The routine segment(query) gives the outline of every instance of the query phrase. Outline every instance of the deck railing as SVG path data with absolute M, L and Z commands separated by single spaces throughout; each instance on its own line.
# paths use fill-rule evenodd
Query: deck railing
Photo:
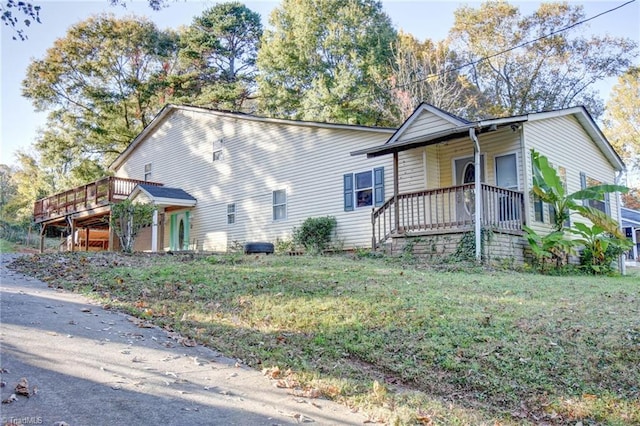
M 131 179 L 112 177 L 106 177 L 97 181 L 56 194 L 36 201 L 34 205 L 34 221 L 38 223 L 62 217 L 71 214 L 89 210 L 101 206 L 125 199 L 133 190 L 137 184 L 145 184 L 157 186 L 162 186 L 162 184 Z
M 393 235 L 407 234 L 423 232 L 442 232 L 472 230 L 475 222 L 475 183 L 456 186 L 398 194 L 397 199 L 392 198 L 372 213 L 373 238 L 372 243 L 374 249 Z M 522 192 L 482 184 L 482 226 L 505 232 L 520 232 L 523 223 L 524 201 Z

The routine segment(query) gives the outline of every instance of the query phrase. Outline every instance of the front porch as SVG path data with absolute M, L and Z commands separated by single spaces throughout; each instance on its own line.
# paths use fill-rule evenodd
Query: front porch
M 476 183 L 397 194 L 378 209 L 372 212 L 372 249 L 377 249 L 390 239 L 395 238 L 470 232 L 476 230 Z M 481 183 L 480 212 L 480 228 L 506 234 L 521 235 L 524 216 L 524 197 L 522 192 L 502 188 Z

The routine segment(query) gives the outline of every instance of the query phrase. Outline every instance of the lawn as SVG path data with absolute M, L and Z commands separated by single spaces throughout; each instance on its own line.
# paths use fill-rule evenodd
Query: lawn
M 89 293 L 111 307 L 125 310 L 218 350 L 266 373 L 280 386 L 284 386 L 301 395 L 330 397 L 367 412 L 372 421 L 402 424 L 620 424 L 640 424 L 640 275 L 633 271 L 631 276 L 619 277 L 572 276 L 555 277 L 509 271 L 473 270 L 452 272 L 391 258 L 255 256 L 229 255 L 222 256 L 82 254 L 26 256 L 14 266 L 58 286 Z

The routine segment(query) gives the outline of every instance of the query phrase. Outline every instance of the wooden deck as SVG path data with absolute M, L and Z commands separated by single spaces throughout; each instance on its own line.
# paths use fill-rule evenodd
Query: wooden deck
M 100 228 L 108 227 L 102 219 L 109 214 L 109 204 L 124 200 L 133 190 L 137 184 L 143 184 L 161 186 L 163 184 L 130 179 L 111 177 L 106 177 L 97 181 L 56 194 L 36 201 L 34 205 L 34 221 L 38 224 L 63 224 L 69 216 L 82 220 L 84 224 Z
M 380 208 L 372 212 L 372 224 L 373 230 L 372 245 L 374 249 L 393 236 L 429 234 L 440 234 L 473 230 L 475 221 L 475 183 L 399 194 L 396 198 L 391 198 Z M 506 233 L 521 234 L 524 217 L 524 200 L 523 193 L 489 185 L 482 184 L 482 227 L 489 228 Z

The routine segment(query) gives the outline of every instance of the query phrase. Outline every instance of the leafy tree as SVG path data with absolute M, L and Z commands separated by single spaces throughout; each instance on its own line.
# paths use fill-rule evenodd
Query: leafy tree
M 418 41 L 415 37 L 410 34 L 400 33 L 397 41 L 394 45 L 393 78 L 395 89 L 393 90 L 394 100 L 403 118 L 408 117 L 420 103 L 425 102 L 464 117 L 474 117 L 480 104 L 480 94 L 468 78 L 459 72 L 463 62 L 458 54 L 450 48 L 448 41 L 441 41 L 437 42 L 427 39 L 423 42 Z
M 623 205 L 628 208 L 633 209 L 640 210 L 640 189 L 636 188 L 631 188 L 628 193 L 622 195 Z
M 175 34 L 159 31 L 153 23 L 135 18 L 117 19 L 109 15 L 98 15 L 72 26 L 64 38 L 57 39 L 42 59 L 34 60 L 29 66 L 23 84 L 23 95 L 32 101 L 37 110 L 49 111 L 47 129 L 38 138 L 36 146 L 45 164 L 62 164 L 66 171 L 90 180 L 104 174 L 104 169 L 150 121 L 153 116 L 170 97 L 172 92 L 168 78 L 173 72 L 177 58 L 177 42 Z
M 128 199 L 111 205 L 110 224 L 119 239 L 122 250 L 127 253 L 131 253 L 133 251 L 135 240 L 141 229 L 151 223 L 155 206 L 151 204 L 143 203 L 135 203 Z
M 34 157 L 24 152 L 17 152 L 17 167 L 5 170 L 6 174 L 2 178 L 8 178 L 7 186 L 11 189 L 8 189 L 0 211 L 3 220 L 17 224 L 27 224 L 31 222 L 33 217 L 33 207 L 35 201 L 53 192 L 55 187 L 51 173 L 40 166 Z
M 28 38 L 23 27 L 29 27 L 33 21 L 34 22 L 41 23 L 39 15 L 40 10 L 40 6 L 32 4 L 28 2 L 12 0 L 6 0 L 0 4 L 0 18 L 6 28 L 10 28 L 14 31 L 13 40 L 19 39 L 24 41 Z
M 387 112 L 390 104 L 389 79 L 391 74 L 392 44 L 396 38 L 396 33 L 388 16 L 384 13 L 380 2 L 372 0 L 284 0 L 279 8 L 273 10 L 269 21 L 273 29 L 265 31 L 258 56 L 258 73 L 259 108 L 263 114 L 284 118 L 368 125 L 384 125 L 397 120 Z
M 635 43 L 628 39 L 609 37 L 585 37 L 579 34 L 580 25 L 562 32 L 585 18 L 582 6 L 564 3 L 542 3 L 536 11 L 528 16 L 523 16 L 517 6 L 501 1 L 489 1 L 481 4 L 479 8 L 464 6 L 455 11 L 455 23 L 449 34 L 455 47 L 468 53 L 465 60 L 474 64 L 469 70 L 469 77 L 490 102 L 485 109 L 488 116 L 510 115 L 568 107 L 580 104 L 585 105 L 596 117 L 602 113 L 602 103 L 592 85 L 605 78 L 617 75 L 628 67 L 637 55 Z M 533 40 L 537 40 L 518 48 L 512 48 Z
M 219 3 L 219 4 L 203 12 L 201 16 L 194 18 L 193 23 L 182 32 L 180 43 L 180 58 L 188 73 L 182 78 L 197 88 L 197 97 L 189 93 L 188 102 L 194 104 L 234 110 L 239 110 L 252 91 L 255 80 L 255 65 L 260 39 L 262 35 L 262 27 L 260 15 L 238 2 Z
M 604 118 L 604 131 L 611 143 L 630 169 L 640 172 L 640 67 L 632 67 L 618 79 L 610 94 Z

